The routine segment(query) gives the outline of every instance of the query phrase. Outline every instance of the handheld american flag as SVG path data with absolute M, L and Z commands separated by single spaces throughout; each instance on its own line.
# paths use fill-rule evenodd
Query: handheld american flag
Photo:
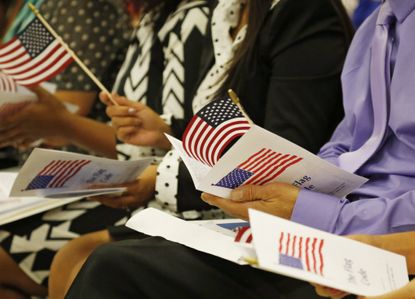
M 212 166 L 217 162 L 228 145 L 236 138 L 241 136 L 250 129 L 250 125 L 248 121 L 237 106 L 229 98 L 221 98 L 210 103 L 198 112 L 192 119 L 186 129 L 182 139 L 184 149 L 189 156 L 207 165 Z
M 4 45 L 0 47 L 0 69 L 6 74 L 13 78 L 16 83 L 25 86 L 33 86 L 50 79 L 65 69 L 71 63 L 73 59 L 69 52 L 66 50 L 58 39 L 54 37 L 38 18 L 35 18 L 26 28 L 10 41 Z
M 54 160 L 41 170 L 33 180 L 29 184 L 26 189 L 26 191 L 29 190 L 43 189 L 58 188 L 64 187 L 65 183 L 74 176 L 85 166 L 91 162 L 90 160 Z
M 285 172 L 290 167 L 300 162 L 302 158 L 295 155 L 278 153 L 269 149 L 264 148 L 251 156 L 219 181 L 215 186 L 224 187 L 230 189 L 234 189 L 242 185 L 246 185 L 250 184 L 257 185 L 263 185 L 272 181 Z
M 323 277 L 324 269 L 324 257 L 323 253 L 324 245 L 324 240 L 312 237 L 303 237 L 288 233 L 281 232 L 278 244 L 279 264 L 290 267 L 314 273 Z

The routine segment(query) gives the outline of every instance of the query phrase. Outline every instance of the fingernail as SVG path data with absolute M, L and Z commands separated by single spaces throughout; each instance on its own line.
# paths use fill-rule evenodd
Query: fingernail
M 207 201 L 207 197 L 206 193 L 202 193 L 201 195 L 201 199 L 205 201 Z
M 234 200 L 242 200 L 244 195 L 244 192 L 241 190 L 233 190 L 231 194 L 231 199 Z
M 137 112 L 136 109 L 132 108 L 129 108 L 128 110 L 128 114 L 135 114 Z

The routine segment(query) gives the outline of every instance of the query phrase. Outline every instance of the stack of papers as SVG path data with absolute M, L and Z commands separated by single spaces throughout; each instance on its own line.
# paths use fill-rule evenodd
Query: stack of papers
M 127 222 L 127 226 L 140 232 L 153 236 L 161 236 L 171 241 L 179 243 L 194 249 L 240 264 L 254 263 L 254 267 L 286 276 L 327 286 L 357 295 L 368 296 L 377 296 L 397 289 L 408 283 L 408 275 L 405 257 L 389 252 L 343 237 L 338 236 L 314 229 L 261 212 L 253 210 L 249 211 L 251 230 L 253 243 L 248 245 L 234 242 L 234 233 L 224 233 L 222 229 L 234 225 L 242 225 L 241 220 L 221 220 L 205 222 L 190 222 L 179 219 L 154 209 L 147 209 L 138 213 Z
M 57 199 L 48 199 L 40 197 L 29 197 L 13 198 L 9 197 L 12 186 L 17 176 L 17 170 L 12 172 L 0 172 L 0 225 L 6 224 L 12 222 L 46 211 L 78 200 L 82 198 L 77 197 Z

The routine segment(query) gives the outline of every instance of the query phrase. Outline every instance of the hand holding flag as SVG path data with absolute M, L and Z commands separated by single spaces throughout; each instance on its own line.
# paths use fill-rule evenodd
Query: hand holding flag
M 28 3 L 29 8 L 32 10 L 36 17 L 25 29 L 9 42 L 0 47 L 0 69 L 17 83 L 23 86 L 35 86 L 52 78 L 61 72 L 74 60 L 103 92 L 107 93 L 114 105 L 118 105 L 112 98 L 111 94 L 99 80 L 79 58 L 53 29 L 42 16 L 33 4 Z

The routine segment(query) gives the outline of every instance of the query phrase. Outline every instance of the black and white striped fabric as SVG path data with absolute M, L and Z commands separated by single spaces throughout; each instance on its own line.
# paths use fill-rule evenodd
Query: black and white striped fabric
M 200 56 L 201 46 L 206 43 L 210 43 L 210 38 L 207 33 L 210 11 L 210 1 L 205 0 L 182 1 L 174 12 L 166 15 L 163 5 L 144 15 L 140 27 L 134 32 L 126 58 L 114 86 L 114 91 L 134 101 L 139 101 L 146 104 L 162 116 L 166 123 L 170 125 L 172 120 L 185 120 L 186 105 L 191 105 L 193 98 L 193 90 L 195 90 L 199 74 Z M 126 144 L 119 144 L 117 148 L 120 154 L 119 159 L 134 159 L 146 156 L 164 156 L 165 152 L 154 148 L 133 146 Z

